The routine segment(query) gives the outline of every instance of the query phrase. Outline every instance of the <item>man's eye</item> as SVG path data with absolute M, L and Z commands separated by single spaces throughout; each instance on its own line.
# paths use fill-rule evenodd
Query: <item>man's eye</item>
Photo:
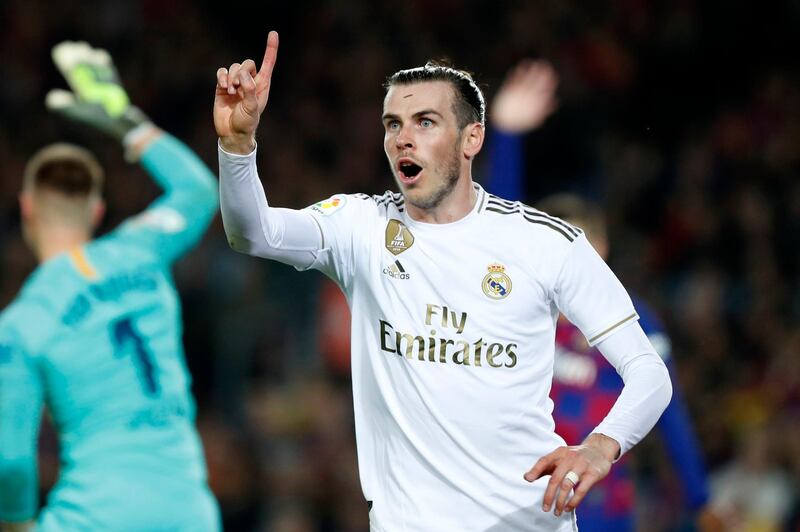
M 400 128 L 399 122 L 395 121 L 391 121 L 387 123 L 387 129 L 390 130 L 396 130 Z
M 433 124 L 432 120 L 425 118 L 424 118 L 420 120 L 420 125 L 425 128 L 431 127 Z

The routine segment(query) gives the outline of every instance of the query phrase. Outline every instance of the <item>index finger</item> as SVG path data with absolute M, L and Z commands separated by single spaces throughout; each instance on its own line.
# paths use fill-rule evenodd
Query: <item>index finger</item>
M 271 77 L 273 69 L 277 59 L 277 54 L 279 43 L 278 33 L 274 30 L 269 32 L 268 36 L 267 45 L 259 73 L 257 73 L 261 76 Z
M 540 458 L 530 470 L 524 474 L 524 479 L 529 482 L 533 482 L 555 468 L 555 463 L 558 457 L 557 453 L 558 449 Z

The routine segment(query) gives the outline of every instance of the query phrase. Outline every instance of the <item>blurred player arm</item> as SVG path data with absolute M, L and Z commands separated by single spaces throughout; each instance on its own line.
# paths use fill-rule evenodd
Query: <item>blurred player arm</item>
M 33 521 L 37 508 L 38 480 L 36 451 L 43 401 L 43 394 L 40 381 L 31 360 L 24 350 L 17 334 L 4 325 L 0 338 L 0 528 L 1 532 L 32 530 Z
M 659 420 L 657 427 L 671 464 L 676 471 L 681 484 L 686 509 L 697 514 L 702 513 L 709 497 L 709 488 L 707 475 L 701 451 L 686 404 L 682 396 L 672 356 L 671 342 L 655 312 L 644 301 L 636 300 L 635 304 L 640 317 L 640 324 L 667 367 L 673 383 L 673 393 L 671 401 Z
M 270 32 L 264 57 L 260 69 L 256 69 L 254 61 L 250 59 L 218 69 L 214 108 L 214 123 L 219 138 L 220 200 L 224 228 L 232 249 L 247 254 L 278 260 L 301 269 L 310 267 L 323 247 L 323 239 L 320 227 L 309 212 L 270 207 L 256 169 L 256 129 L 267 102 L 273 68 L 277 59 L 278 37 L 277 32 Z
M 671 463 L 678 474 L 683 490 L 684 500 L 688 509 L 693 512 L 701 510 L 708 501 L 709 495 L 708 480 L 699 444 L 693 429 L 688 410 L 677 384 L 673 391 L 672 399 L 657 425 Z M 674 382 L 675 371 L 669 359 L 666 363 Z
M 492 193 L 511 200 L 523 200 L 525 173 L 523 150 L 523 135 L 540 127 L 544 122 L 557 108 L 556 90 L 558 85 L 558 76 L 552 65 L 547 61 L 525 59 L 510 70 L 491 103 L 489 117 L 492 128 L 490 133 L 488 190 Z
M 156 127 L 143 112 L 131 103 L 123 87 L 110 56 L 105 50 L 93 48 L 86 43 L 68 41 L 55 46 L 52 54 L 54 62 L 70 86 L 73 92 L 57 89 L 50 91 L 46 101 L 48 107 L 72 120 L 88 125 L 113 137 L 125 147 L 126 158 L 132 162 L 138 161 L 165 192 L 147 210 L 120 228 L 121 232 L 149 246 L 169 261 L 174 260 L 197 242 L 209 224 L 217 208 L 216 183 L 212 173 L 186 145 Z

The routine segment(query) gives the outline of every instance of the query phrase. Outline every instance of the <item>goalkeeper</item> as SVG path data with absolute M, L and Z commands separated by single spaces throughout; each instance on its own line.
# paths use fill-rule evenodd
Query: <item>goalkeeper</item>
M 39 263 L 9 307 L 0 314 L 0 529 L 6 530 L 83 531 L 122 531 L 129 530 L 212 531 L 220 529 L 218 507 L 207 485 L 203 451 L 194 424 L 195 408 L 182 348 L 179 301 L 170 274 L 171 264 L 198 242 L 217 210 L 216 182 L 208 168 L 184 144 L 155 127 L 142 112 L 130 104 L 108 54 L 85 43 L 63 42 L 54 48 L 52 57 L 73 91 L 53 90 L 46 99 L 48 108 L 107 133 L 121 143 L 129 161 L 138 161 L 165 192 L 144 211 L 102 238 L 90 239 L 104 211 L 101 195 L 103 172 L 90 152 L 69 144 L 48 145 L 33 156 L 26 168 L 20 198 L 23 234 Z M 61 451 L 60 476 L 37 520 L 36 442 L 42 407 L 46 403 L 58 432 Z

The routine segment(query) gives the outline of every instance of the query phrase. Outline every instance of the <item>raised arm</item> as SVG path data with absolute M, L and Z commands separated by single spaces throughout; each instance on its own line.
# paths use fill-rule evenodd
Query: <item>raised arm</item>
M 120 81 L 110 56 L 105 50 L 93 48 L 88 43 L 66 41 L 53 48 L 53 60 L 69 84 L 73 92 L 57 89 L 50 91 L 46 101 L 49 108 L 71 119 L 99 130 L 111 136 L 124 147 L 127 160 L 140 163 L 165 192 L 146 211 L 121 227 L 118 234 L 150 248 L 165 260 L 172 261 L 193 246 L 201 237 L 217 210 L 216 183 L 212 173 L 186 145 L 156 127 L 142 111 L 132 104 Z
M 256 143 L 255 136 L 260 117 L 267 104 L 273 69 L 276 61 L 279 41 L 277 32 L 270 31 L 266 49 L 260 68 L 250 59 L 218 69 L 214 108 L 214 123 L 219 139 L 220 197 L 223 223 L 230 246 L 240 252 L 281 261 L 301 269 L 310 267 L 323 247 L 323 240 L 320 228 L 308 212 L 270 207 L 256 169 Z
M 492 193 L 513 200 L 523 200 L 525 174 L 523 150 L 523 135 L 539 128 L 558 106 L 556 94 L 558 83 L 558 74 L 548 61 L 527 59 L 521 62 L 509 71 L 490 105 L 489 120 L 492 128 L 489 135 L 489 174 L 486 188 Z

